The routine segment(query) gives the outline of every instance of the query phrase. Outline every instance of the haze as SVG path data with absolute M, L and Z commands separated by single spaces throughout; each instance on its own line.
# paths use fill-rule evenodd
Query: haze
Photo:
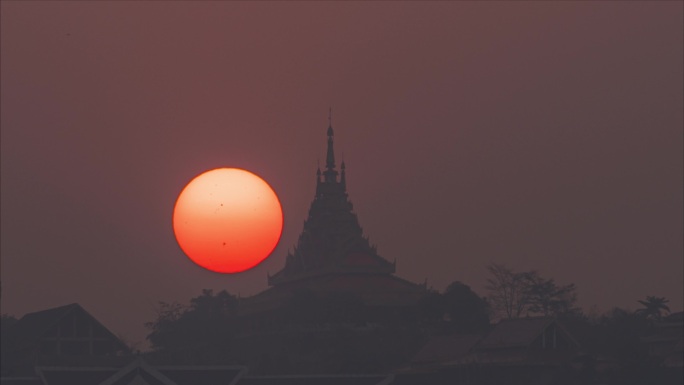
M 439 289 L 458 279 L 485 296 L 486 265 L 494 261 L 520 270 L 535 269 L 561 283 L 576 283 L 581 307 L 601 312 L 615 306 L 634 309 L 647 294 L 667 297 L 674 312 L 682 309 L 683 295 L 683 6 L 681 2 L 481 2 L 321 3 L 147 2 L 1 2 L 2 312 L 18 315 L 76 301 L 126 341 L 142 341 L 146 334 L 143 323 L 154 319 L 156 301 L 185 301 L 207 288 L 248 296 L 266 288 L 266 275 L 282 268 L 287 250 L 295 244 L 314 194 L 317 160 L 325 157 L 328 107 L 332 106 L 337 156 L 346 162 L 348 190 L 363 229 L 384 259 L 396 260 L 398 276 Z M 172 229 L 172 207 L 183 186 L 201 172 L 219 167 L 240 167 L 261 175 L 279 193 L 285 216 L 283 237 L 271 258 L 256 268 L 240 275 L 219 275 L 195 266 L 176 245 Z

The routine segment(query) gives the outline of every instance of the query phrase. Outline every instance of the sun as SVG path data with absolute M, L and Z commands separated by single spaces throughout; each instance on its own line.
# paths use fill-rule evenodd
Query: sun
M 281 204 L 274 190 L 260 177 L 246 170 L 234 168 L 218 168 L 203 173 L 196 177 L 182 190 L 175 204 L 173 215 L 173 228 L 177 242 L 185 254 L 196 264 L 206 269 L 220 273 L 237 273 L 253 268 L 269 256 L 279 242 L 283 226 L 283 216 Z

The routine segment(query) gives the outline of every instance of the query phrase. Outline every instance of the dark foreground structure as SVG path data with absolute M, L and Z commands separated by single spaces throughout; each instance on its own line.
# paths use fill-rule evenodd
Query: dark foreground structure
M 682 313 L 675 314 L 660 323 L 655 334 L 644 339 L 653 359 L 662 364 L 639 368 L 624 368 L 607 358 L 587 355 L 570 331 L 559 320 L 544 317 L 524 318 L 499 322 L 490 331 L 480 334 L 456 334 L 433 337 L 406 365 L 384 373 L 338 374 L 254 374 L 247 366 L 230 362 L 207 364 L 191 364 L 169 361 L 156 354 L 133 354 L 112 334 L 77 303 L 26 315 L 4 333 L 1 385 L 242 385 L 246 384 L 317 385 L 408 385 L 417 384 L 430 385 L 453 384 L 473 385 L 504 384 L 569 384 L 680 384 L 682 380 Z
M 283 269 L 267 277 L 270 288 L 254 296 L 241 299 L 240 314 L 250 320 L 250 325 L 268 327 L 270 331 L 282 324 L 279 315 L 283 307 L 299 294 L 312 293 L 318 296 L 341 295 L 354 298 L 376 309 L 379 317 L 383 313 L 396 314 L 416 304 L 426 294 L 426 285 L 419 285 L 395 276 L 396 261 L 390 262 L 378 255 L 377 250 L 364 235 L 347 193 L 346 167 L 343 161 L 338 172 L 335 162 L 333 129 L 330 125 L 327 130 L 327 152 L 324 172 L 317 169 L 315 196 L 294 250 L 288 253 Z
M 502 385 L 679 384 L 683 383 L 684 325 L 680 312 L 657 324 L 650 334 L 631 342 L 643 348 L 644 356 L 634 361 L 619 361 L 608 354 L 589 349 L 579 333 L 561 319 L 546 317 L 509 319 L 490 326 L 486 317 L 483 325 L 465 330 L 441 328 L 445 320 L 435 317 L 426 319 L 424 306 L 431 295 L 425 284 L 415 284 L 394 275 L 396 264 L 381 257 L 365 237 L 347 194 L 345 163 L 337 171 L 333 146 L 334 134 L 330 125 L 325 169 L 317 171 L 315 196 L 296 246 L 287 256 L 283 269 L 267 277 L 270 288 L 254 296 L 237 300 L 237 315 L 220 324 L 220 331 L 209 333 L 211 341 L 195 344 L 196 340 L 142 354 L 136 354 L 77 303 L 27 314 L 6 330 L 3 325 L 1 385 L 354 385 Z M 206 323 L 193 324 L 189 329 L 208 328 Z

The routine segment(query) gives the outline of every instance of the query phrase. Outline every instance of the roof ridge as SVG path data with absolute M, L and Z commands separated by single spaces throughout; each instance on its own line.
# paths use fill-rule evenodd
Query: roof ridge
M 27 316 L 36 314 L 41 313 L 53 311 L 60 309 L 65 309 L 76 306 L 81 306 L 77 303 L 75 302 L 65 305 L 63 305 L 37 311 L 26 313 L 21 317 L 23 318 Z

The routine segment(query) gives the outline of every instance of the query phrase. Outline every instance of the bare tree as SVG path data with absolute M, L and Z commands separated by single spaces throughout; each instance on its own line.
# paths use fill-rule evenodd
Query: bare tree
M 542 278 L 537 271 L 516 272 L 506 266 L 497 264 L 490 264 L 487 268 L 490 274 L 486 288 L 489 292 L 489 300 L 493 309 L 504 318 L 518 318 L 524 314 L 536 314 L 546 316 L 566 314 L 578 310 L 574 307 L 576 300 L 576 286 L 573 284 L 558 286 L 553 279 Z
M 525 309 L 528 302 L 527 298 L 525 273 L 517 273 L 506 266 L 492 263 L 487 268 L 491 276 L 487 280 L 487 284 L 486 288 L 489 292 L 489 300 L 494 310 L 506 318 L 519 318 Z

